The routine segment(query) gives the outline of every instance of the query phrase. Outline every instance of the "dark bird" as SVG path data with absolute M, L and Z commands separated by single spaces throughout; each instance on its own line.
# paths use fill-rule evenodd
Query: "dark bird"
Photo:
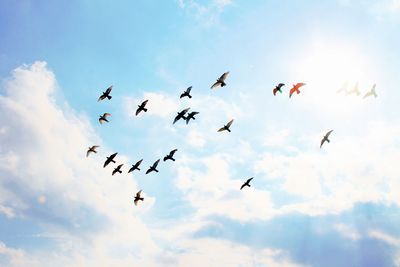
M 331 141 L 328 139 L 330 135 L 333 131 L 334 130 L 331 130 L 327 132 L 321 141 L 320 145 L 320 149 L 324 143 L 327 142 L 329 143 Z
M 146 171 L 146 175 L 147 174 L 153 171 L 158 172 L 157 168 L 156 170 L 158 164 L 160 160 L 159 158 L 157 161 L 153 163 L 153 165 L 149 167 L 150 168 Z
M 251 187 L 250 182 L 254 177 L 252 177 L 248 179 L 245 183 L 241 185 L 240 190 L 241 190 L 246 186 Z
M 188 124 L 190 120 L 191 119 L 195 120 L 195 117 L 194 116 L 200 113 L 198 112 L 190 112 L 186 117 L 182 117 L 186 120 L 186 124 Z
M 136 207 L 137 205 L 137 204 L 139 200 L 142 201 L 145 199 L 142 197 L 141 198 L 141 194 L 142 190 L 141 190 L 137 192 L 135 197 L 134 198 L 134 203 Z
M 148 100 L 143 101 L 140 105 L 139 104 L 137 109 L 136 112 L 136 116 L 142 111 L 147 112 L 147 108 L 145 108 L 146 104 L 147 104 Z
M 231 132 L 230 127 L 232 124 L 234 120 L 232 118 L 232 120 L 228 122 L 228 123 L 218 130 L 218 132 L 224 131 L 225 130 L 229 132 Z
M 102 124 L 105 122 L 110 122 L 107 120 L 107 116 L 108 117 L 112 115 L 109 113 L 105 113 L 99 117 L 99 121 L 101 125 Z
M 217 80 L 211 87 L 211 89 L 216 88 L 220 86 L 222 87 L 226 86 L 225 80 L 229 74 L 229 71 L 221 75 L 221 77 L 217 79 Z
M 337 90 L 337 94 L 338 93 L 344 92 L 346 95 L 348 91 L 347 90 L 348 86 L 348 82 L 346 82 L 341 86 L 343 87 L 341 87 Z
M 281 88 L 286 84 L 283 83 L 279 83 L 273 90 L 274 97 L 278 91 L 281 93 L 282 93 L 282 92 Z
M 95 145 L 93 146 L 88 148 L 86 155 L 88 157 L 90 153 L 97 153 L 96 149 L 100 146 L 96 145 Z
M 376 84 L 374 84 L 370 91 L 369 91 L 364 95 L 363 99 L 364 99 L 372 95 L 376 98 L 377 96 L 375 89 L 376 88 Z
M 133 165 L 132 166 L 129 170 L 128 173 L 132 172 L 132 171 L 136 170 L 140 171 L 140 168 L 139 167 L 143 160 L 142 158 L 141 160 L 140 160 Z
M 170 151 L 168 155 L 163 158 L 163 161 L 170 160 L 175 161 L 175 159 L 173 157 L 175 153 L 177 150 L 178 149 L 173 149 L 175 150 Z
M 108 157 L 107 158 L 105 162 L 103 167 L 105 167 L 111 162 L 115 163 L 114 159 L 118 153 L 115 153 L 113 154 Z
M 354 88 L 353 89 L 353 90 L 348 91 L 347 90 L 346 95 L 355 94 L 358 96 L 362 93 L 359 91 L 359 83 L 357 82 Z
M 99 97 L 98 102 L 105 99 L 106 98 L 110 99 L 109 100 L 113 97 L 110 94 L 112 90 L 113 86 L 110 86 L 110 87 L 106 89 L 106 91 L 102 93 L 103 94 Z
M 179 120 L 182 118 L 184 118 L 184 115 L 188 112 L 190 108 L 186 108 L 188 109 L 185 109 L 179 112 L 177 112 L 177 115 L 174 120 L 173 123 L 174 124 Z
M 292 86 L 294 87 L 290 90 L 289 97 L 290 99 L 292 95 L 295 91 L 298 94 L 300 94 L 300 92 L 299 88 L 307 84 L 303 83 L 298 83 Z
M 112 175 L 113 175 L 118 172 L 118 173 L 122 173 L 121 168 L 124 164 L 121 164 L 119 165 L 115 168 L 114 169 L 112 173 Z
M 183 92 L 180 96 L 180 98 L 182 98 L 186 96 L 189 98 L 193 98 L 192 97 L 190 94 L 190 92 L 192 88 L 192 86 L 191 86 L 187 88 L 186 91 Z

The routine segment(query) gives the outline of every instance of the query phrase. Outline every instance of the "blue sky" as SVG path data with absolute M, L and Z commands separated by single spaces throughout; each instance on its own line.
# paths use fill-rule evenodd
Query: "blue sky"
M 273 1 L 211 0 L 129 1 L 60 1 L 2 0 L 0 4 L 0 108 L 2 115 L 0 132 L 0 266 L 217 266 L 400 266 L 400 181 L 397 163 L 400 156 L 398 105 L 400 94 L 398 90 L 400 4 L 399 0 Z M 376 83 L 378 98 L 347 97 L 336 92 L 346 81 L 351 88 L 358 82 L 363 95 Z M 181 122 L 171 125 L 176 112 L 188 107 L 201 113 L 188 126 Z M 145 168 L 177 147 L 176 162 L 160 162 L 158 174 L 144 175 Z M 117 163 L 124 163 L 123 174 L 111 176 L 112 167 L 102 168 L 105 157 L 118 151 Z M 208 89 L 224 71 L 230 71 L 226 87 L 215 90 Z M 137 117 L 133 116 L 137 104 L 149 98 L 148 112 Z M 301 94 L 288 98 L 290 85 L 305 81 Z M 99 96 L 110 85 L 114 86 L 111 101 L 96 102 Z M 334 129 L 330 143 L 319 149 L 320 138 L 330 129 Z M 143 158 L 142 171 L 127 174 L 128 166 Z M 231 133 L 217 133 L 218 127 L 235 118 Z M 286 83 L 282 95 L 272 96 L 272 87 L 281 82 Z M 145 202 L 133 206 L 133 196 L 142 188 Z M 98 116 L 105 112 L 111 113 L 110 124 L 98 124 Z M 193 85 L 192 99 L 179 99 L 180 92 Z M 85 158 L 87 146 L 100 145 L 98 154 Z M 242 182 L 252 176 L 252 188 L 238 190 Z

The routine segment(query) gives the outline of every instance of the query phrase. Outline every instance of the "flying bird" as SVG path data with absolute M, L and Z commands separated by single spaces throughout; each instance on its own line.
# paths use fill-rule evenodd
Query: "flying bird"
M 102 93 L 102 95 L 98 98 L 98 102 L 105 99 L 106 98 L 110 100 L 113 97 L 110 94 L 112 90 L 113 86 L 110 86 L 110 87 L 106 89 L 106 91 Z
M 147 108 L 145 108 L 146 104 L 147 104 L 148 100 L 143 101 L 139 106 L 138 104 L 138 107 L 135 114 L 136 114 L 136 116 L 142 111 L 147 112 Z
M 229 74 L 229 71 L 221 75 L 221 77 L 217 79 L 217 80 L 211 87 L 211 89 L 216 88 L 220 86 L 222 87 L 226 86 L 225 80 Z
M 112 173 L 112 175 L 113 175 L 118 172 L 118 173 L 122 173 L 121 168 L 124 164 L 121 164 L 119 165 L 115 168 L 114 169 Z
M 289 97 L 290 99 L 292 95 L 295 91 L 298 94 L 300 94 L 300 92 L 299 88 L 307 84 L 303 83 L 298 83 L 292 86 L 294 87 L 290 90 Z
M 141 160 L 140 160 L 133 165 L 132 166 L 129 170 L 128 173 L 132 172 L 132 171 L 136 170 L 140 171 L 140 168 L 139 167 L 143 160 L 142 158 Z
M 112 115 L 109 113 L 105 113 L 99 117 L 99 121 L 101 125 L 102 124 L 105 122 L 110 122 L 106 119 L 110 116 Z
M 142 190 L 141 190 L 137 192 L 135 197 L 134 198 L 134 203 L 136 207 L 137 205 L 137 204 L 139 200 L 142 201 L 145 199 L 142 197 L 141 198 L 141 194 Z
M 218 132 L 224 131 L 225 130 L 229 132 L 231 132 L 230 127 L 232 124 L 234 120 L 232 118 L 232 120 L 228 122 L 228 123 L 218 130 Z
M 358 96 L 362 93 L 359 91 L 359 83 L 357 82 L 355 86 L 352 90 L 348 91 L 347 91 L 346 95 L 355 94 Z
M 195 120 L 195 117 L 194 116 L 200 113 L 198 112 L 190 112 L 186 117 L 182 117 L 186 120 L 186 124 L 188 124 L 190 120 L 191 119 Z
M 105 167 L 111 162 L 115 163 L 114 159 L 118 153 L 115 153 L 113 154 L 108 157 L 107 158 L 104 164 L 103 168 Z
M 190 94 L 192 87 L 193 86 L 188 87 L 180 96 L 180 98 L 182 98 L 186 96 L 189 98 L 193 98 L 192 97 Z
M 250 182 L 254 177 L 252 177 L 248 179 L 245 183 L 241 185 L 240 190 L 241 190 L 246 186 L 251 187 Z
M 376 98 L 377 96 L 375 89 L 376 88 L 376 84 L 374 84 L 370 91 L 369 91 L 364 95 L 363 99 L 364 99 L 372 95 Z
M 173 124 L 174 124 L 179 120 L 182 118 L 184 118 L 184 115 L 188 112 L 190 108 L 186 108 L 188 109 L 185 109 L 179 112 L 177 112 L 177 115 L 174 119 Z
M 97 145 L 95 145 L 93 146 L 88 148 L 86 155 L 86 157 L 88 157 L 90 153 L 97 153 L 96 149 L 100 146 Z
M 160 161 L 160 159 L 157 160 L 157 161 L 153 163 L 153 165 L 149 167 L 150 168 L 146 171 L 146 175 L 147 174 L 153 171 L 158 172 L 157 168 L 156 170 L 158 164 Z
M 163 159 L 163 161 L 170 160 L 175 161 L 175 159 L 173 157 L 175 153 L 177 150 L 178 149 L 173 149 L 175 150 L 170 151 L 168 155 L 166 155 Z
M 329 143 L 331 141 L 328 139 L 330 135 L 333 131 L 334 130 L 331 130 L 327 132 L 321 141 L 320 145 L 320 149 L 324 143 L 327 142 Z
M 279 83 L 273 90 L 273 95 L 275 96 L 278 91 L 281 93 L 282 93 L 281 87 L 282 88 L 285 84 L 283 83 Z

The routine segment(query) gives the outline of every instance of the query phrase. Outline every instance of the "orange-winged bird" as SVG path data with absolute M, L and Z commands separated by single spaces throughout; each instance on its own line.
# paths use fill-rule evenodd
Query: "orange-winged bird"
M 273 95 L 275 96 L 278 91 L 281 93 L 282 93 L 281 87 L 282 88 L 285 84 L 283 83 L 279 83 L 273 90 Z
M 113 175 L 118 172 L 118 173 L 122 173 L 121 168 L 124 164 L 121 164 L 119 165 L 115 168 L 114 169 L 112 173 L 112 175 Z
M 87 158 L 90 154 L 91 153 L 97 153 L 96 149 L 100 146 L 97 145 L 95 145 L 93 146 L 88 148 L 86 155 Z
M 153 171 L 158 172 L 157 168 L 156 170 L 158 164 L 160 161 L 160 159 L 157 160 L 157 161 L 153 163 L 153 165 L 149 167 L 150 168 L 146 171 L 146 175 L 147 174 Z
M 300 94 L 300 92 L 299 88 L 307 84 L 303 83 L 296 83 L 298 84 L 293 85 L 292 89 L 291 89 L 289 94 L 289 98 L 291 98 L 292 95 L 295 91 L 298 94 Z
M 112 90 L 113 86 L 110 86 L 110 87 L 106 89 L 106 91 L 102 93 L 102 95 L 98 98 L 98 102 L 105 99 L 106 98 L 110 100 L 113 97 L 110 94 Z
M 140 168 L 139 167 L 143 160 L 142 158 L 141 160 L 140 160 L 133 165 L 132 166 L 129 170 L 128 173 L 132 172 L 132 171 L 136 170 L 140 171 Z
M 194 112 L 187 113 L 189 114 L 185 117 L 182 117 L 186 120 L 186 124 L 188 124 L 190 120 L 191 119 L 195 120 L 195 117 L 194 116 L 200 113 L 198 112 L 192 111 Z
M 242 186 L 240 188 L 241 191 L 245 186 L 251 187 L 250 182 L 254 177 L 249 178 L 243 185 L 242 183 Z
M 103 166 L 104 167 L 105 167 L 111 162 L 115 163 L 114 159 L 118 153 L 115 153 L 113 154 L 108 157 L 107 158 Z
M 110 116 L 112 115 L 109 113 L 105 113 L 99 117 L 99 121 L 101 125 L 102 124 L 105 122 L 110 122 L 106 119 Z
M 377 96 L 375 89 L 376 88 L 376 84 L 374 84 L 370 91 L 369 91 L 364 95 L 363 99 L 364 99 L 372 95 L 376 98 Z
M 148 100 L 143 101 L 139 106 L 138 104 L 138 107 L 135 114 L 136 114 L 136 116 L 142 111 L 147 112 L 147 108 L 145 108 L 146 104 L 147 104 Z
M 141 194 L 142 190 L 141 190 L 137 192 L 135 197 L 134 198 L 134 203 L 136 207 L 137 205 L 137 204 L 139 200 L 142 201 L 145 199 L 142 197 L 141 198 Z
M 218 78 L 216 82 L 211 86 L 211 89 L 219 87 L 219 86 L 222 87 L 226 86 L 225 80 L 229 74 L 229 70 L 228 72 L 226 72 L 219 77 L 221 78 Z
M 179 120 L 182 118 L 184 118 L 184 115 L 188 112 L 190 108 L 186 108 L 188 109 L 185 109 L 179 112 L 177 112 L 177 115 L 174 119 L 173 124 L 174 124 Z
M 320 145 L 320 149 L 324 143 L 327 142 L 329 143 L 331 141 L 328 139 L 330 135 L 333 131 L 334 130 L 331 130 L 327 132 L 321 141 Z
M 175 153 L 177 150 L 178 149 L 173 149 L 175 150 L 170 151 L 168 155 L 166 155 L 163 159 L 163 161 L 170 160 L 175 161 L 175 159 L 173 157 Z
M 228 122 L 228 123 L 218 130 L 218 132 L 224 131 L 225 130 L 229 132 L 231 132 L 230 127 L 232 124 L 234 120 L 232 118 L 232 120 Z
M 180 98 L 182 98 L 186 96 L 189 98 L 193 98 L 192 97 L 190 94 L 192 87 L 193 86 L 188 87 L 180 96 Z

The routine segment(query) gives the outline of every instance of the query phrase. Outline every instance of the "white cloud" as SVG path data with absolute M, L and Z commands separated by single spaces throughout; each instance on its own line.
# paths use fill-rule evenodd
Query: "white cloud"
M 392 246 L 399 247 L 400 245 L 400 239 L 392 236 L 379 230 L 373 229 L 375 230 L 370 230 L 368 231 L 368 235 L 369 237 L 377 239 L 386 243 Z
M 350 239 L 354 241 L 359 240 L 361 237 L 360 233 L 355 229 L 352 226 L 340 223 L 334 225 L 335 230 L 339 233 L 345 237 Z

